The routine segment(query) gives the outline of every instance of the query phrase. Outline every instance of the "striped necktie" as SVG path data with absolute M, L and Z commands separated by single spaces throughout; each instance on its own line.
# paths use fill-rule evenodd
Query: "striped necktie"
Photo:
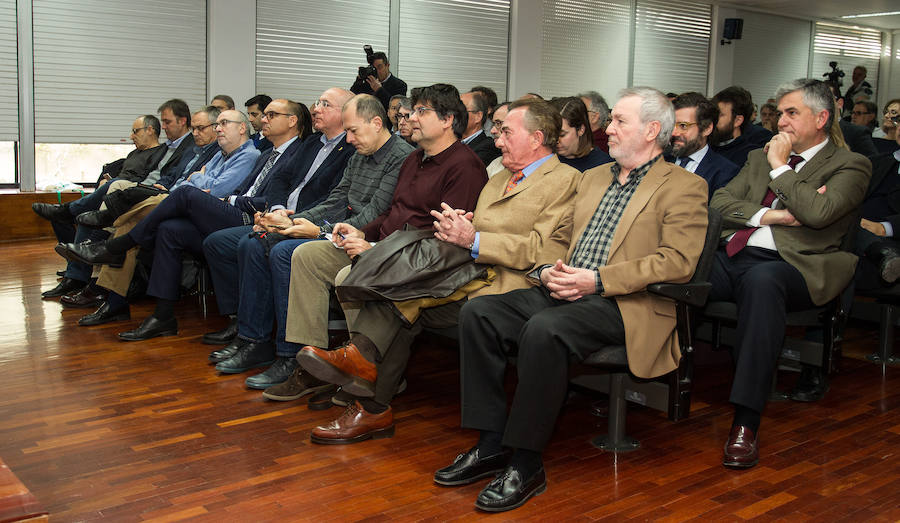
M 247 193 L 247 196 L 254 196 L 267 177 L 268 174 L 281 152 L 273 149 L 272 153 L 261 171 L 253 185 Z

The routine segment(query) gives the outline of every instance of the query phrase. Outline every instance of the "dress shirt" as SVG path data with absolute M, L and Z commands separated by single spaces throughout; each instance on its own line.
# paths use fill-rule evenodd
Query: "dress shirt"
M 523 177 L 515 184 L 517 185 L 521 183 L 541 165 L 556 153 L 552 153 L 535 161 L 522 169 Z M 480 237 L 480 233 L 476 231 L 475 234 L 474 242 L 471 248 L 471 254 L 474 259 L 477 259 L 479 251 Z
M 479 135 L 484 134 L 482 129 L 480 129 L 468 137 L 462 139 L 461 142 L 467 145 L 479 136 Z
M 759 227 L 749 238 L 747 246 L 759 247 L 771 250 L 777 250 L 770 226 L 760 224 L 762 216 L 769 210 L 775 208 L 779 200 L 776 197 L 769 208 L 762 208 L 747 221 L 747 227 Z M 798 173 L 817 153 L 823 149 L 828 142 L 827 137 L 824 141 L 814 146 L 799 154 L 803 159 L 793 170 Z M 770 171 L 769 175 L 772 180 L 791 169 L 789 165 L 785 165 Z M 798 154 L 792 151 L 791 154 Z
M 319 137 L 323 144 L 314 160 L 304 178 L 296 188 L 292 191 L 287 200 L 287 209 L 294 211 L 299 199 L 299 195 L 303 188 L 308 182 L 312 176 L 338 144 L 342 140 L 346 133 L 342 132 L 329 140 L 324 133 Z M 272 206 L 272 210 L 285 208 L 279 205 Z
M 187 132 L 180 137 L 174 140 L 167 139 L 166 144 L 170 149 L 176 149 L 180 146 L 182 142 L 191 132 Z
M 294 136 L 289 140 L 282 144 L 281 146 L 274 148 L 272 154 L 278 153 L 278 154 L 269 170 L 266 174 L 268 175 L 282 157 L 285 151 L 292 143 L 298 139 L 298 136 Z M 249 193 L 252 189 L 265 169 L 261 169 L 257 176 L 257 180 L 250 184 L 244 196 L 250 196 Z M 234 205 L 238 195 L 231 195 L 228 200 L 231 205 Z M 257 145 L 255 142 L 254 147 Z
M 252 140 L 247 139 L 239 148 L 226 155 L 223 151 L 218 152 L 207 164 L 204 172 L 192 175 L 190 179 L 182 183 L 186 185 L 191 185 L 203 190 L 210 189 L 210 194 L 219 198 L 223 198 L 231 194 L 247 176 L 253 168 L 260 153 L 253 144 Z
M 696 173 L 696 170 L 709 150 L 709 146 L 705 145 L 704 147 L 696 151 L 687 157 L 690 160 L 682 167 L 692 173 Z M 683 157 L 678 157 L 676 162 L 679 166 Z

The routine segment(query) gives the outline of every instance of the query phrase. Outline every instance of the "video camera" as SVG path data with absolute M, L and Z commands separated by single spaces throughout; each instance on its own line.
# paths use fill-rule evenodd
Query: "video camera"
M 373 76 L 377 78 L 377 72 L 373 64 L 374 60 L 373 56 L 374 56 L 373 50 L 371 45 L 367 44 L 363 46 L 363 49 L 366 54 L 366 58 L 368 65 L 358 68 L 358 75 L 361 80 L 365 80 L 369 76 Z
M 827 81 L 839 89 L 842 85 L 842 78 L 846 75 L 842 70 L 838 68 L 838 64 L 836 61 L 832 61 L 828 63 L 831 68 L 831 71 L 823 74 L 823 77 L 826 77 Z

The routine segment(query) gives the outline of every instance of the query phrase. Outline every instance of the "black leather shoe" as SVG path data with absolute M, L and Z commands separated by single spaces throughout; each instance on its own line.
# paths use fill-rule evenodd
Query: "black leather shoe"
M 276 357 L 275 362 L 264 372 L 247 378 L 244 383 L 248 388 L 262 390 L 282 383 L 292 376 L 295 370 L 299 365 L 295 357 Z
M 483 457 L 477 446 L 464 453 L 458 455 L 452 464 L 435 472 L 434 477 L 434 482 L 441 485 L 448 486 L 466 485 L 488 476 L 495 476 L 506 468 L 511 455 L 511 451 L 506 451 L 490 456 Z
M 53 289 L 42 292 L 41 296 L 44 298 L 60 297 L 81 290 L 87 285 L 86 282 L 72 279 L 64 276 Z
M 170 336 L 177 335 L 177 321 L 174 317 L 166 321 L 162 321 L 151 315 L 144 320 L 139 327 L 133 330 L 119 333 L 118 336 L 122 341 L 141 341 L 161 336 Z
M 106 209 L 99 210 L 84 212 L 75 217 L 75 223 L 88 227 L 101 229 L 112 226 L 116 218 L 110 210 Z
M 231 357 L 217 364 L 214 368 L 218 371 L 225 374 L 235 374 L 244 372 L 253 368 L 267 366 L 273 363 L 275 358 L 274 353 L 274 344 L 270 341 L 264 342 L 252 342 L 247 344 L 242 347 Z
M 240 338 L 235 338 L 231 343 L 220 349 L 213 351 L 209 354 L 209 361 L 212 363 L 218 363 L 226 360 L 235 355 L 238 351 L 240 349 L 249 343 L 249 342 Z
M 78 325 L 83 326 L 94 326 L 116 321 L 130 320 L 130 308 L 127 306 L 118 310 L 110 310 L 108 302 L 103 302 L 101 306 L 94 312 L 84 316 L 78 320 Z
M 79 291 L 64 295 L 60 298 L 60 302 L 64 307 L 71 308 L 92 308 L 97 307 L 105 301 L 107 293 L 104 289 L 95 285 L 88 285 Z
M 475 504 L 478 509 L 490 512 L 500 512 L 514 509 L 522 505 L 531 497 L 543 493 L 546 489 L 546 476 L 543 466 L 529 478 L 523 478 L 519 470 L 508 466 L 500 476 L 489 483 L 480 493 Z
M 791 400 L 802 402 L 813 402 L 821 400 L 829 389 L 828 379 L 827 375 L 821 367 L 806 364 L 802 364 L 801 374 L 796 384 L 792 390 L 790 396 Z
M 228 325 L 224 329 L 204 334 L 201 341 L 205 344 L 216 345 L 224 345 L 229 343 L 238 335 L 238 321 L 237 316 L 231 317 Z
M 125 254 L 115 254 L 108 252 L 106 241 L 98 242 L 87 241 L 82 243 L 73 243 L 61 244 L 65 254 L 60 253 L 69 261 L 91 265 L 108 265 L 111 267 L 121 267 L 125 259 Z M 56 252 L 60 252 L 59 245 Z
M 865 254 L 879 269 L 879 274 L 883 282 L 887 284 L 893 284 L 900 276 L 900 251 L 893 242 L 882 241 L 878 241 L 873 243 L 866 248 Z
M 49 221 L 54 221 L 64 223 L 74 223 L 74 218 L 70 212 L 68 204 L 53 204 L 36 202 L 32 204 L 32 208 L 35 213 L 41 217 Z

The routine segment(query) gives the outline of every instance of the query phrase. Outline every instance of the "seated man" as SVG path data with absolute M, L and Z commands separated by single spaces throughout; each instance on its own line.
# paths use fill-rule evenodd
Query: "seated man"
M 719 117 L 714 130 L 709 140 L 714 151 L 738 166 L 743 166 L 750 151 L 760 148 L 771 138 L 772 133 L 760 126 L 754 126 L 751 117 L 753 106 L 751 94 L 745 89 L 739 86 L 731 86 L 717 93 L 711 100 L 719 108 Z
M 153 263 L 147 293 L 158 298 L 156 311 L 135 330 L 118 334 L 121 339 L 127 341 L 143 340 L 162 335 L 174 335 L 177 331 L 177 323 L 174 316 L 174 304 L 179 296 L 179 279 L 181 272 L 181 251 L 186 248 L 198 255 L 202 252 L 200 246 L 203 237 L 213 231 L 246 219 L 245 214 L 253 210 L 239 207 L 239 203 L 250 207 L 255 189 L 261 189 L 258 182 L 266 176 L 259 176 L 237 205 L 212 195 L 208 191 L 228 194 L 246 180 L 260 154 L 249 139 L 250 122 L 242 112 L 232 110 L 220 113 L 216 123 L 217 140 L 221 150 L 201 171 L 193 173 L 190 178 L 197 186 L 187 185 L 177 188 L 128 233 L 102 243 L 68 244 L 65 248 L 65 255 L 70 259 L 94 265 L 122 266 L 128 250 L 136 246 L 154 247 Z
M 582 174 L 573 167 L 562 164 L 554 152 L 561 128 L 561 117 L 554 107 L 545 101 L 529 100 L 512 103 L 497 141 L 507 170 L 489 181 L 481 192 L 471 222 L 463 210 L 431 211 L 439 225 L 435 234 L 438 239 L 468 249 L 477 263 L 493 265 L 497 275 L 492 284 L 469 293 L 467 297 L 503 293 L 528 286 L 525 276 L 529 271 L 565 256 L 571 232 L 572 197 Z M 447 328 L 455 325 L 464 299 L 424 309 L 415 322 L 408 326 L 395 312 L 391 304 L 379 301 L 365 301 L 356 318 L 348 322 L 351 338 L 348 344 L 334 351 L 304 347 L 297 357 L 304 369 L 317 378 L 343 386 L 345 392 L 357 394 L 363 398 L 353 399 L 344 414 L 330 424 L 317 427 L 312 431 L 312 442 L 338 444 L 353 443 L 393 433 L 393 417 L 390 404 L 405 372 L 413 340 L 424 327 Z
M 461 95 L 461 100 L 467 108 L 468 114 L 468 124 L 461 141 L 470 147 L 482 161 L 485 166 L 489 165 L 493 160 L 500 156 L 500 152 L 494 144 L 494 139 L 483 131 L 484 124 L 489 108 L 486 99 L 479 93 L 468 92 Z
M 900 278 L 900 242 L 896 239 L 900 232 L 900 149 L 892 153 L 878 155 L 872 158 L 872 179 L 861 209 L 861 229 L 857 231 L 856 244 L 856 252 L 861 258 L 856 274 L 856 289 L 876 289 L 883 286 L 893 284 Z M 898 145 L 900 145 L 900 135 L 898 135 Z
M 272 143 L 261 131 L 264 124 L 262 120 L 264 112 L 273 99 L 265 94 L 259 94 L 245 101 L 248 116 L 255 132 L 250 136 L 254 144 L 261 153 L 265 152 L 272 148 Z
M 684 282 L 690 279 L 702 249 L 707 222 L 705 181 L 663 160 L 662 151 L 668 145 L 674 121 L 674 109 L 663 93 L 651 88 L 637 87 L 623 90 L 612 111 L 612 122 L 607 128 L 609 152 L 616 162 L 585 171 L 574 198 L 572 235 L 566 258 L 528 274 L 534 286 L 500 295 L 479 297 L 467 303 L 460 313 L 460 346 L 462 406 L 462 426 L 481 431 L 477 444 L 433 476 L 436 483 L 449 486 L 468 484 L 500 472 L 480 493 L 474 506 L 485 511 L 511 510 L 547 488 L 542 453 L 553 433 L 555 421 L 566 397 L 570 360 L 580 360 L 604 345 L 626 345 L 630 372 L 644 379 L 674 371 L 679 361 L 674 302 L 647 294 L 646 286 L 660 282 Z M 504 381 L 508 357 L 516 356 L 517 385 L 508 415 Z
M 714 194 L 709 205 L 723 214 L 725 247 L 717 252 L 710 279 L 713 286 L 709 299 L 713 301 L 736 301 L 738 309 L 738 319 L 733 356 L 735 371 L 730 398 L 735 407 L 733 424 L 724 451 L 723 465 L 734 468 L 750 468 L 758 462 L 758 427 L 781 352 L 787 312 L 824 304 L 838 295 L 852 278 L 857 257 L 839 248 L 852 223 L 853 212 L 863 200 L 871 173 L 871 165 L 865 157 L 834 145 L 827 136 L 834 121 L 835 102 L 829 87 L 820 80 L 800 79 L 781 86 L 775 95 L 780 114 L 779 131 L 765 148 L 751 152 L 747 163 L 732 181 Z
M 277 400 L 292 400 L 312 391 L 297 372 L 296 349 L 284 341 L 292 252 L 300 244 L 320 238 L 323 230 L 331 233 L 331 223 L 346 221 L 360 228 L 388 208 L 396 185 L 400 166 L 413 148 L 400 138 L 392 135 L 383 123 L 386 118 L 382 103 L 370 95 L 356 95 L 339 109 L 336 102 L 321 122 L 343 122 L 347 142 L 357 149 L 349 160 L 340 182 L 322 203 L 301 212 L 278 211 L 265 215 L 258 222 L 267 232 L 265 237 L 250 236 L 242 229 L 236 247 L 230 239 L 232 228 L 212 234 L 204 243 L 204 250 L 211 266 L 220 311 L 237 312 L 237 338 L 225 348 L 210 355 L 210 360 L 219 364 L 217 370 L 227 373 L 241 372 L 258 361 L 241 361 L 231 357 L 248 345 L 263 345 L 271 348 L 264 361 L 276 361 L 267 371 L 245 379 L 249 388 L 267 390 L 265 397 Z M 274 347 L 272 341 L 273 316 L 277 325 Z M 246 349 L 241 354 L 263 354 L 260 350 Z M 284 385 L 269 394 L 269 388 L 279 384 Z M 332 93 L 326 91 L 321 97 L 327 100 Z M 270 244 L 273 237 L 281 240 Z
M 699 175 L 707 181 L 710 199 L 715 191 L 727 184 L 739 171 L 740 167 L 712 150 L 706 142 L 718 120 L 718 108 L 700 93 L 690 92 L 677 96 L 673 101 L 676 119 L 671 141 L 673 162 L 689 171 Z

